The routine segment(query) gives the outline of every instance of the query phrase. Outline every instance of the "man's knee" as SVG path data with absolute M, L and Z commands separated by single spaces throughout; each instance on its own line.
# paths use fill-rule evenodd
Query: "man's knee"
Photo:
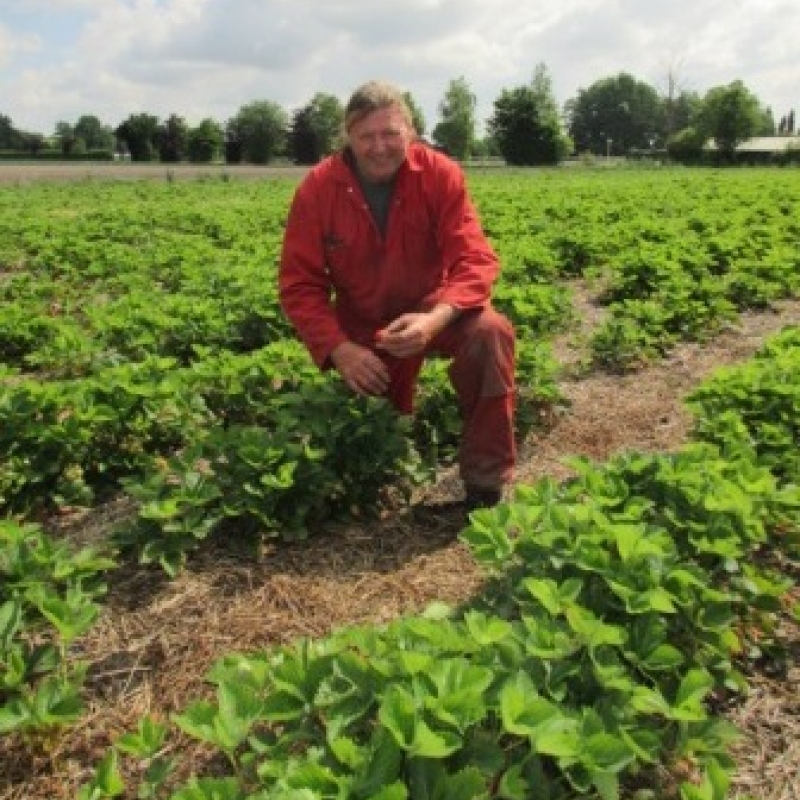
M 512 325 L 507 318 L 490 307 L 474 315 L 462 333 L 461 345 L 457 351 L 451 367 L 451 377 L 462 386 L 468 395 L 479 397 L 491 397 L 504 395 L 514 391 L 515 352 L 515 333 Z
M 469 337 L 481 351 L 479 355 L 483 358 L 489 358 L 497 362 L 513 364 L 516 340 L 514 328 L 509 319 L 489 306 L 476 316 L 472 330 Z

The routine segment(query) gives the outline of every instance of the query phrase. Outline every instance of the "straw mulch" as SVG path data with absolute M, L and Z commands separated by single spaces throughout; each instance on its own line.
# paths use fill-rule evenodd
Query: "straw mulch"
M 203 678 L 215 660 L 230 651 L 251 651 L 303 637 L 319 637 L 342 625 L 387 621 L 439 600 L 455 605 L 475 595 L 483 580 L 458 537 L 459 525 L 445 519 L 424 523 L 401 511 L 381 519 L 329 528 L 303 542 L 270 546 L 257 554 L 229 533 L 227 542 L 212 542 L 176 580 L 168 581 L 159 570 L 128 565 L 114 575 L 100 621 L 82 641 L 75 655 L 89 663 L 87 714 L 70 731 L 50 742 L 24 743 L 10 736 L 0 746 L 0 799 L 5 800 L 56 800 L 73 797 L 113 738 L 130 729 L 144 713 L 164 718 L 210 691 Z M 579 453 L 600 461 L 622 450 L 668 451 L 682 445 L 692 422 L 681 399 L 716 367 L 749 358 L 769 334 L 788 324 L 800 324 L 800 302 L 785 302 L 773 313 L 747 316 L 708 345 L 682 345 L 666 361 L 629 376 L 581 375 L 586 329 L 574 332 L 558 344 L 558 356 L 566 366 L 562 389 L 570 404 L 565 412 L 522 444 L 517 482 L 531 482 L 543 476 L 568 477 L 562 458 Z M 800 799 L 800 657 L 797 653 L 787 676 L 753 675 L 751 697 L 728 713 L 745 734 L 734 750 L 739 768 L 731 795 L 769 800 Z M 69 534 L 81 542 L 101 538 L 129 508 L 122 502 L 85 517 Z M 184 739 L 170 742 L 187 769 L 213 773 L 216 765 L 204 748 Z M 444 499 L 459 491 L 455 476 L 447 472 L 425 499 Z M 585 321 L 593 318 L 587 288 L 577 285 L 576 299 Z M 800 631 L 787 623 L 787 637 L 800 644 Z

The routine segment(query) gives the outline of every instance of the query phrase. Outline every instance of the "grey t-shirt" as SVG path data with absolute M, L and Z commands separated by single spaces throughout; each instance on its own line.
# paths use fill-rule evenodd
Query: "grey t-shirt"
M 384 183 L 378 183 L 365 180 L 361 174 L 356 170 L 359 182 L 372 215 L 381 234 L 385 236 L 395 180 Z

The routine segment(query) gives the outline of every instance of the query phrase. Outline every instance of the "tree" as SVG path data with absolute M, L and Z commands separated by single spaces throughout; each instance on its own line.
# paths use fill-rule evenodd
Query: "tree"
M 463 160 L 469 157 L 472 143 L 475 137 L 475 111 L 477 100 L 463 76 L 450 82 L 444 98 L 439 105 L 441 120 L 435 127 L 432 133 L 434 143 L 442 148 L 455 158 Z
M 543 62 L 539 62 L 535 67 L 530 86 L 540 111 L 542 118 L 552 118 L 556 120 L 560 119 L 559 107 L 552 86 L 552 80 L 547 67 Z
M 228 121 L 224 130 L 224 146 L 225 162 L 229 164 L 238 164 L 242 162 L 243 158 L 243 136 L 239 121 L 235 118 Z
M 70 156 L 75 146 L 77 137 L 73 126 L 67 122 L 61 121 L 55 125 L 55 135 L 58 140 L 62 155 L 66 157 Z
M 578 96 L 566 104 L 569 121 L 569 132 L 579 152 L 590 152 L 602 154 L 624 154 L 633 149 L 650 150 L 659 140 L 659 135 L 664 129 L 662 104 L 655 89 L 648 84 L 638 81 L 631 75 L 625 72 L 596 82 L 587 89 L 579 91 Z
M 114 133 L 110 127 L 103 125 L 97 117 L 92 115 L 82 115 L 74 125 L 63 121 L 58 122 L 55 127 L 55 136 L 58 140 L 63 155 L 68 156 L 93 150 L 101 150 L 111 152 L 114 147 Z
M 756 96 L 749 91 L 741 81 L 737 80 L 725 86 L 714 87 L 707 92 L 703 100 L 699 118 L 699 127 L 706 137 L 713 139 L 719 152 L 724 158 L 732 159 L 739 144 L 757 134 L 763 121 L 760 104 Z
M 262 100 L 252 102 L 242 107 L 229 124 L 231 143 L 236 142 L 240 153 L 240 159 L 256 164 L 265 164 L 284 151 L 287 139 L 289 121 L 287 112 L 279 105 L 271 101 Z
M 298 164 L 312 164 L 334 151 L 340 144 L 344 113 L 343 106 L 336 96 L 318 92 L 307 105 L 293 114 L 288 136 L 288 153 Z
M 24 151 L 32 156 L 36 156 L 46 145 L 45 137 L 41 134 L 21 131 L 17 131 L 16 134 L 18 143 L 17 148 Z
M 183 118 L 174 114 L 158 127 L 157 136 L 157 142 L 160 160 L 165 163 L 178 163 L 184 160 L 188 153 L 189 127 Z
M 187 144 L 189 161 L 193 163 L 210 163 L 218 158 L 222 149 L 223 133 L 221 126 L 212 119 L 206 118 L 197 125 L 189 130 Z
M 317 163 L 321 156 L 311 118 L 311 112 L 307 105 L 293 113 L 288 135 L 288 151 L 291 158 L 296 164 L 309 165 Z
M 488 129 L 492 140 L 505 160 L 511 165 L 557 164 L 567 153 L 569 143 L 562 134 L 558 117 L 549 104 L 541 102 L 541 97 L 533 86 L 522 86 L 509 90 L 503 90 L 500 96 L 494 103 L 494 114 L 488 121 Z
M 75 136 L 83 140 L 87 150 L 104 150 L 111 151 L 114 146 L 114 134 L 110 126 L 104 125 L 95 115 L 82 115 L 75 124 L 74 128 Z
M 130 115 L 127 120 L 120 124 L 115 131 L 115 135 L 126 145 L 132 161 L 142 162 L 153 160 L 157 148 L 156 143 L 159 127 L 159 121 L 157 117 L 144 113 Z
M 689 126 L 669 136 L 666 143 L 666 150 L 669 157 L 675 161 L 686 164 L 698 164 L 704 159 L 704 147 L 706 140 L 705 134 L 694 127 Z
M 569 140 L 562 133 L 558 107 L 552 88 L 552 83 L 547 68 L 542 62 L 535 67 L 533 77 L 529 85 L 503 91 L 494 104 L 494 112 L 487 125 L 490 138 L 499 152 L 508 163 L 515 165 L 555 164 L 567 154 L 570 146 Z
M 13 125 L 12 120 L 9 116 L 0 114 L 0 149 L 12 149 L 16 147 L 16 132 Z
M 776 127 L 772 110 L 770 107 L 762 107 L 760 111 L 760 123 L 755 135 L 768 136 L 773 136 L 776 132 Z
M 700 96 L 696 92 L 683 91 L 675 97 L 668 97 L 664 99 L 664 116 L 665 124 L 663 135 L 658 137 L 661 142 L 667 140 L 675 133 L 693 126 L 697 121 L 702 103 Z
M 311 126 L 314 131 L 320 156 L 325 156 L 330 154 L 340 147 L 344 120 L 344 108 L 340 100 L 334 95 L 323 93 L 316 93 L 309 105 Z
M 420 137 L 424 137 L 426 130 L 426 124 L 423 112 L 414 99 L 410 92 L 407 91 L 403 93 L 403 97 L 411 113 L 413 127 L 416 133 Z

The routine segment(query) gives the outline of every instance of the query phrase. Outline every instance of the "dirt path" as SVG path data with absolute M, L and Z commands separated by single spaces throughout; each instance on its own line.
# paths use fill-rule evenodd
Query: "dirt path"
M 84 180 L 196 180 L 202 178 L 216 178 L 227 177 L 241 179 L 264 179 L 270 177 L 301 177 L 308 169 L 291 165 L 276 166 L 240 165 L 215 164 L 211 165 L 101 162 L 49 163 L 0 163 L 0 184 L 22 184 L 44 181 L 57 181 L 72 182 Z

